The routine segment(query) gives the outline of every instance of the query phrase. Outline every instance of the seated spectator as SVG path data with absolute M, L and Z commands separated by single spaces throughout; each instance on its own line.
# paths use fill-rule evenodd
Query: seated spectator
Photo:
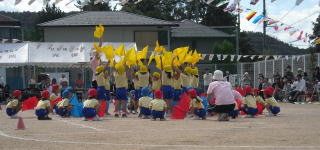
M 270 83 L 268 78 L 264 78 L 262 84 L 262 90 L 272 85 L 270 84 L 272 83 Z
M 306 85 L 305 81 L 300 74 L 298 74 L 296 80 L 292 85 L 293 92 L 292 90 L 290 93 L 291 98 L 289 100 L 290 102 L 294 102 L 298 100 L 297 99 L 300 95 L 304 94 L 306 89 Z
M 283 90 L 284 96 L 283 101 L 286 102 L 288 101 L 290 95 L 291 87 L 291 83 L 288 82 L 287 78 L 284 77 L 283 80 L 283 87 L 282 92 Z
M 293 81 L 294 75 L 292 71 L 291 72 L 291 67 L 289 64 L 286 69 L 286 71 L 284 75 L 284 77 L 286 77 L 288 81 L 288 82 L 292 83 Z
M 78 77 L 75 81 L 76 88 L 80 88 L 79 89 L 83 88 L 84 84 L 84 81 L 82 79 L 82 73 L 81 75 L 79 72 Z

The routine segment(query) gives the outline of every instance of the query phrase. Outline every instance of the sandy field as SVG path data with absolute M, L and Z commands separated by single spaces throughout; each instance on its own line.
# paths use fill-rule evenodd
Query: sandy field
M 50 115 L 54 119 L 50 121 L 38 121 L 34 115 L 34 111 L 26 111 L 19 114 L 23 118 L 26 128 L 25 130 L 16 130 L 18 119 L 10 119 L 5 115 L 4 105 L 0 111 L 0 150 L 13 150 L 64 149 L 71 149 L 80 150 L 91 149 L 118 150 L 122 149 L 139 150 L 164 150 L 171 149 L 178 150 L 201 149 L 242 150 L 264 149 L 268 150 L 273 149 L 296 149 L 300 150 L 311 149 L 320 149 L 320 105 L 312 104 L 297 105 L 291 104 L 281 104 L 281 112 L 279 116 L 275 117 L 270 117 L 260 116 L 256 118 L 245 118 L 241 117 L 235 120 L 228 122 L 220 122 L 216 121 L 216 117 L 212 117 L 205 120 L 193 120 L 189 119 L 181 120 L 155 121 L 138 119 L 137 115 L 129 115 L 128 118 L 115 118 L 111 116 L 104 117 L 102 121 L 97 122 L 91 121 L 84 121 L 80 118 L 61 118 L 56 115 Z

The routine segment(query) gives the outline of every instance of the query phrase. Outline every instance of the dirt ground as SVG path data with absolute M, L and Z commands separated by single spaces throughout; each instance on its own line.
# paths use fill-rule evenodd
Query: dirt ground
M 61 118 L 56 115 L 50 115 L 54 119 L 50 121 L 38 121 L 34 115 L 34 111 L 27 111 L 19 114 L 23 119 L 27 130 L 16 130 L 18 119 L 10 119 L 7 117 L 3 105 L 0 111 L 0 150 L 10 150 L 21 149 L 26 150 L 49 149 L 75 149 L 79 150 L 90 149 L 99 149 L 118 150 L 122 149 L 139 150 L 152 150 L 177 149 L 181 150 L 196 149 L 219 149 L 223 150 L 232 149 L 240 150 L 263 149 L 297 149 L 301 150 L 310 149 L 320 149 L 320 105 L 312 104 L 297 105 L 291 104 L 281 104 L 281 112 L 279 116 L 275 117 L 270 117 L 260 116 L 256 118 L 240 118 L 227 122 L 220 122 L 216 121 L 216 117 L 212 117 L 205 120 L 193 120 L 189 119 L 181 120 L 155 121 L 138 119 L 137 115 L 131 115 L 127 118 L 115 118 L 111 116 L 104 117 L 103 121 L 96 122 L 92 121 L 84 121 L 80 118 Z

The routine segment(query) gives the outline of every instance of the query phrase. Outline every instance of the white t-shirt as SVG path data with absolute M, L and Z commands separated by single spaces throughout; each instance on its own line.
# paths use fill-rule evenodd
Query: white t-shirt
M 203 75 L 204 83 L 205 86 L 207 86 L 212 82 L 213 78 L 212 74 L 210 73 L 207 74 L 207 73 Z
M 223 105 L 234 104 L 235 102 L 234 91 L 233 93 L 232 87 L 230 83 L 226 81 L 215 81 L 211 83 L 210 82 L 207 92 L 208 95 L 213 94 L 216 99 L 216 105 Z

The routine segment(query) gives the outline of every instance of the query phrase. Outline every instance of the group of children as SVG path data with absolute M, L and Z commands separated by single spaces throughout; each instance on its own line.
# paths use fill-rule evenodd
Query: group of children
M 258 105 L 265 107 L 268 112 L 267 116 L 276 116 L 280 111 L 279 103 L 273 98 L 274 88 L 268 87 L 262 91 L 246 86 L 240 91 L 233 90 L 229 82 L 224 81 L 222 72 L 218 70 L 214 75 L 214 82 L 211 83 L 207 92 L 208 96 L 207 99 L 210 104 L 213 97 L 216 99 L 208 109 L 204 107 L 204 99 L 199 97 L 199 89 L 195 83 L 195 88 L 190 86 L 194 81 L 188 77 L 191 75 L 198 75 L 198 71 L 187 66 L 182 73 L 179 68 L 165 67 L 161 75 L 155 71 L 152 76 L 152 85 L 150 91 L 149 84 L 149 74 L 146 67 L 140 67 L 140 72 L 136 73 L 134 81 L 137 85 L 135 90 L 130 91 L 129 97 L 127 97 L 127 79 L 124 66 L 119 66 L 115 65 L 115 70 L 113 74 L 117 87 L 115 93 L 116 106 L 115 111 L 115 117 L 119 117 L 121 106 L 122 108 L 122 117 L 126 117 L 127 113 L 127 103 L 129 102 L 132 113 L 137 113 L 140 109 L 139 117 L 146 119 L 150 118 L 154 120 L 158 118 L 165 121 L 165 115 L 173 111 L 173 106 L 179 103 L 182 94 L 185 93 L 189 96 L 190 102 L 189 112 L 185 115 L 191 116 L 195 119 L 206 119 L 207 114 L 213 115 L 218 114 L 218 121 L 228 121 L 229 117 L 236 118 L 242 110 L 249 118 L 258 115 Z M 63 117 L 69 117 L 71 112 L 72 106 L 70 103 L 73 93 L 72 88 L 67 88 L 62 91 L 60 97 L 59 85 L 53 85 L 51 96 L 47 90 L 41 91 L 41 99 L 35 108 L 35 113 L 39 120 L 52 120 L 48 115 L 50 112 L 55 113 Z M 104 100 L 110 100 L 109 90 L 106 82 L 110 77 L 104 66 L 98 66 L 96 70 L 98 89 L 92 88 L 88 90 L 88 99 L 83 102 L 83 110 L 84 120 L 91 119 L 95 121 L 102 120 L 97 115 L 101 105 Z M 13 93 L 13 98 L 7 105 L 7 115 L 16 119 L 16 114 L 20 111 L 22 104 L 22 100 L 21 91 L 15 90 Z M 62 99 L 53 105 L 52 102 L 60 98 Z M 189 82 L 183 81 L 187 78 Z M 243 95 L 239 94 L 243 91 Z M 173 103 L 169 101 L 173 99 Z M 162 82 L 157 83 L 158 80 Z

